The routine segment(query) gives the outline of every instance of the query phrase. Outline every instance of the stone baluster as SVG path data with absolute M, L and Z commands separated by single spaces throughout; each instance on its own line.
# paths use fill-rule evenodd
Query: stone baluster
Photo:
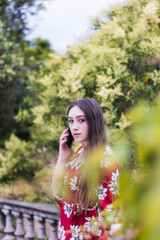
M 57 240 L 57 227 L 58 217 L 57 210 L 56 206 L 51 204 L 41 203 L 30 203 L 17 200 L 0 197 L 0 240 L 33 240 L 36 236 L 40 239 L 47 240 Z M 14 219 L 15 226 L 15 228 L 13 224 Z M 34 228 L 34 227 L 36 227 L 36 233 Z M 49 229 L 47 228 L 49 224 Z M 36 225 L 35 223 L 36 220 Z M 46 225 L 47 222 L 47 227 Z M 46 230 L 51 230 L 49 231 Z
M 6 209 L 1 210 L 3 211 L 3 212 L 6 216 L 6 222 L 4 230 L 5 233 L 5 237 L 4 235 L 3 240 L 15 240 L 15 238 L 13 234 L 14 234 L 14 230 L 12 218 L 11 211 L 12 210 Z
M 1 209 L 0 210 L 0 239 L 2 239 L 3 235 L 1 232 L 4 228 L 3 219 L 3 215 Z
M 12 214 L 17 218 L 16 223 L 16 228 L 15 233 L 14 233 L 17 238 L 15 239 L 20 240 L 24 240 L 25 230 L 24 232 L 23 222 L 23 218 L 22 214 L 16 211 L 12 211 Z
M 44 218 L 39 216 L 36 216 L 34 217 L 37 222 L 38 220 L 38 237 L 39 239 L 43 239 L 46 240 L 47 239 L 46 235 L 45 226 L 45 219 Z
M 3 218 L 3 214 L 1 208 L 0 211 L 0 230 L 3 230 L 4 229 Z
M 47 221 L 50 225 L 50 235 L 49 240 L 56 240 L 57 238 L 57 221 L 49 219 L 46 219 L 46 223 Z
M 27 219 L 27 232 L 25 236 L 28 240 L 33 240 L 36 235 L 34 229 L 34 224 L 33 215 L 26 214 L 22 215 Z

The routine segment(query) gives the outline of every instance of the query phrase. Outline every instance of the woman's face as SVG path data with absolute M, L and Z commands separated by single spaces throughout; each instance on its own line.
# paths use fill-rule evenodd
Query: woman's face
M 75 106 L 71 108 L 68 114 L 68 116 L 69 126 L 73 137 L 76 142 L 81 143 L 84 147 L 88 145 L 87 144 L 89 136 L 89 126 L 84 113 L 78 106 Z

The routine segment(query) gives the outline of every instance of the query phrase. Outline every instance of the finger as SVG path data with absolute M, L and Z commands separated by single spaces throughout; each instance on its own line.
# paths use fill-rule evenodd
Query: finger
M 67 133 L 68 129 L 68 126 L 62 133 L 61 135 Z
M 62 140 L 62 144 L 63 143 L 67 141 L 67 138 L 66 138 Z
M 68 133 L 67 133 L 62 136 L 65 137 L 66 137 L 70 134 Z
M 60 137 L 60 141 L 64 140 L 66 138 L 68 138 L 66 137 L 70 134 L 66 133 L 68 134 L 65 134 Z
M 60 139 L 62 139 L 68 136 L 69 134 L 70 133 L 65 133 L 61 135 Z
M 60 145 L 62 145 L 68 140 L 66 138 L 60 141 Z

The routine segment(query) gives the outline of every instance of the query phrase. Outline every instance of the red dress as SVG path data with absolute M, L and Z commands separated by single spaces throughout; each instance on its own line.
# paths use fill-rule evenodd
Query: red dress
M 77 151 L 73 159 L 69 162 L 66 165 L 64 180 L 64 185 L 68 185 L 68 193 L 63 193 L 63 197 L 61 198 L 57 195 L 55 199 L 60 206 L 60 218 L 58 232 L 58 240 L 74 240 L 97 239 L 106 239 L 108 237 L 102 238 L 103 232 L 100 226 L 100 222 L 102 218 L 100 214 L 102 210 L 107 210 L 108 204 L 112 203 L 115 198 L 118 194 L 118 181 L 119 173 L 117 167 L 112 168 L 111 167 L 112 171 L 106 171 L 106 176 L 101 181 L 98 188 L 97 195 L 97 201 L 94 206 L 84 209 L 81 214 L 78 214 L 79 210 L 79 204 L 74 202 L 74 197 L 78 190 L 77 183 L 78 177 L 77 179 L 78 173 L 83 163 L 79 163 L 75 164 L 76 159 L 83 150 L 81 146 Z M 104 157 L 101 161 L 101 167 L 107 170 L 110 164 L 110 159 L 109 161 L 108 155 L 112 154 L 112 150 L 107 145 L 104 153 Z M 71 196 L 68 199 L 67 196 Z M 83 225 L 83 231 L 81 230 Z

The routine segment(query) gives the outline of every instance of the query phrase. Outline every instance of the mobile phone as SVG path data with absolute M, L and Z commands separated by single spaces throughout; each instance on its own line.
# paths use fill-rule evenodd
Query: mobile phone
M 67 139 L 66 144 L 70 149 L 72 147 L 73 137 L 70 130 L 69 126 L 68 124 L 68 131 L 66 132 L 70 134 L 66 137 Z

